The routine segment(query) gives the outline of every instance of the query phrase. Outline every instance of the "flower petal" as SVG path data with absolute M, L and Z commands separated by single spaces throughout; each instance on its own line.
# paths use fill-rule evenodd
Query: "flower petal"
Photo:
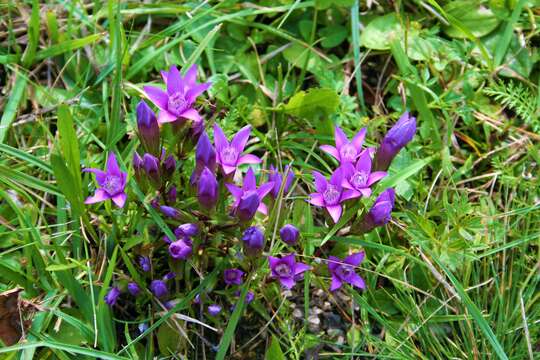
M 184 78 L 184 82 L 187 87 L 192 87 L 196 84 L 197 72 L 197 66 L 198 65 L 194 64 L 186 71 Z
M 325 203 L 322 195 L 318 193 L 314 193 L 309 195 L 311 196 L 311 197 L 309 201 L 311 204 L 319 207 L 323 207 Z
M 259 212 L 265 215 L 268 215 L 268 210 L 267 206 L 263 203 L 261 202 L 258 207 L 257 210 Z
M 316 171 L 313 171 L 314 183 L 316 189 L 318 193 L 322 193 L 326 190 L 327 186 L 327 181 L 325 177 L 320 173 Z
M 167 85 L 167 93 L 170 95 L 174 95 L 172 94 L 179 93 L 184 94 L 184 82 L 182 77 L 176 66 L 172 65 L 171 66 L 168 74 Z
M 234 137 L 231 142 L 231 146 L 238 152 L 238 154 L 242 153 L 249 138 L 251 130 L 251 126 L 247 125 L 238 131 L 236 135 Z
M 359 251 L 359 252 L 352 254 L 348 256 L 344 259 L 344 263 L 351 264 L 349 265 L 357 266 L 364 260 L 365 256 L 365 252 L 363 251 Z
M 192 108 L 186 110 L 180 114 L 180 117 L 185 118 L 186 118 L 193 121 L 194 122 L 198 122 L 202 121 L 202 118 L 198 112 L 198 111 Z
M 372 190 L 368 187 L 363 188 L 359 189 L 359 191 L 362 195 L 363 197 L 367 197 L 366 198 L 371 196 L 372 192 Z
M 336 187 L 341 188 L 343 177 L 343 171 L 341 167 L 338 167 L 332 174 L 329 183 L 336 186 Z
M 247 171 L 246 175 L 244 179 L 243 185 L 242 187 L 244 191 L 252 190 L 256 190 L 256 178 L 253 169 L 250 167 Z
M 334 275 L 332 275 L 332 280 L 331 284 L 330 291 L 334 291 L 340 288 L 341 288 L 342 284 L 341 280 L 336 276 Z
M 365 137 L 367 130 L 366 128 L 362 128 L 354 137 L 352 141 L 352 142 L 354 146 L 357 150 L 358 152 L 361 150 Z
M 229 183 L 225 183 L 225 185 L 229 191 L 233 196 L 236 199 L 241 199 L 239 198 L 243 195 L 243 191 L 237 186 L 233 184 Z
M 335 142 L 338 152 L 341 147 L 349 142 L 347 137 L 343 131 L 339 126 L 336 126 L 335 129 Z
M 345 190 L 342 194 L 340 201 L 344 201 L 360 197 L 362 196 L 362 193 L 353 189 L 349 190 Z
M 362 277 L 361 277 L 357 274 L 353 273 L 355 274 L 351 274 L 349 281 L 351 285 L 361 289 L 365 289 L 366 285 L 365 286 L 365 282 Z
M 188 103 L 192 103 L 195 102 L 196 98 L 210 87 L 211 83 L 207 82 L 209 83 L 204 83 L 195 85 L 189 88 L 189 90 L 187 91 L 185 96 Z
M 216 122 L 215 124 L 214 122 L 214 138 L 216 149 L 219 153 L 223 149 L 229 146 L 229 143 L 223 131 Z
M 168 75 L 168 71 L 164 70 L 161 70 L 160 73 L 165 84 L 167 83 Z
M 328 259 L 328 267 L 330 271 L 330 272 L 334 272 L 337 267 L 342 263 L 341 259 L 338 258 L 334 256 L 329 256 Z
M 295 282 L 293 278 L 279 278 L 279 280 L 283 287 L 288 288 L 286 289 L 290 289 L 295 286 Z
M 274 188 L 274 183 L 272 182 L 268 182 L 266 183 L 261 185 L 257 190 L 258 195 L 261 200 Z
M 387 175 L 387 172 L 381 171 L 377 171 L 372 173 L 371 173 L 368 179 L 367 185 L 370 186 L 383 178 Z
M 338 152 L 336 148 L 334 146 L 328 145 L 321 145 L 319 148 L 323 151 L 337 159 L 338 161 L 340 157 Z
M 112 197 L 112 201 L 120 208 L 123 208 L 125 204 L 127 199 L 127 195 L 124 193 L 120 193 Z
M 110 195 L 107 193 L 102 189 L 97 189 L 94 195 L 87 198 L 86 199 L 84 202 L 86 204 L 93 204 L 95 203 L 104 201 L 110 198 Z
M 280 259 L 272 256 L 268 256 L 269 265 L 272 271 L 278 265 L 280 261 Z
M 288 265 L 291 270 L 293 270 L 295 265 L 295 255 L 296 254 L 292 253 L 285 256 L 282 256 L 281 261 L 282 262 Z
M 327 206 L 326 208 L 328 212 L 332 218 L 335 224 L 336 223 L 339 221 L 339 220 L 342 214 L 342 206 L 340 205 L 335 205 L 331 206 Z
M 237 162 L 237 165 L 250 164 L 258 164 L 262 162 L 262 160 L 258 157 L 254 155 L 250 154 L 247 154 L 240 157 Z
M 81 171 L 86 172 L 90 172 L 95 174 L 97 183 L 98 183 L 101 187 L 104 182 L 107 175 L 107 173 L 102 170 L 94 168 L 86 168 Z
M 163 110 L 167 110 L 168 97 L 167 93 L 161 89 L 157 87 L 151 86 L 146 86 L 143 88 L 146 95 L 157 107 Z
M 298 275 L 301 274 L 306 271 L 310 270 L 312 268 L 308 265 L 300 262 L 297 262 L 295 265 L 294 271 L 294 275 Z
M 160 124 L 172 122 L 176 121 L 178 118 L 177 116 L 170 113 L 166 110 L 161 110 L 158 115 L 158 119 L 157 120 Z
M 360 172 L 364 172 L 366 174 L 370 174 L 372 166 L 372 160 L 369 151 L 363 151 L 360 155 L 356 164 L 356 170 Z
M 228 175 L 236 171 L 236 167 L 234 166 L 226 165 L 222 164 L 222 168 L 225 175 Z

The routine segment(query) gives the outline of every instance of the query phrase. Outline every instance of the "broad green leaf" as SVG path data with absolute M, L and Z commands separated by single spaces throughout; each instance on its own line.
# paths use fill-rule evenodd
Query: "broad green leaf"
M 334 6 L 349 7 L 353 5 L 355 0 L 315 0 L 315 7 L 318 9 L 322 10 L 327 9 L 332 6 Z
M 390 48 L 390 43 L 395 39 L 402 37 L 402 31 L 401 26 L 397 17 L 394 13 L 378 17 L 368 23 L 364 30 L 361 33 L 360 40 L 360 44 L 370 49 L 379 50 L 386 50 Z
M 313 118 L 318 115 L 326 117 L 336 112 L 339 104 L 339 96 L 334 90 L 326 88 L 311 88 L 307 92 L 303 91 L 296 93 L 284 107 L 285 112 L 296 117 L 307 118 Z
M 279 342 L 275 336 L 272 336 L 271 343 L 266 352 L 265 359 L 268 360 L 284 360 L 286 359 L 280 347 Z
M 348 34 L 348 30 L 344 26 L 338 25 L 331 25 L 320 30 L 319 33 L 323 39 L 321 42 L 322 47 L 327 48 L 331 48 L 335 47 L 339 45 L 346 39 Z
M 301 69 L 305 69 L 308 71 L 313 72 L 324 65 L 320 57 L 312 52 L 307 48 L 299 44 L 294 44 L 284 50 L 283 55 L 286 60 L 293 65 Z
M 500 22 L 490 9 L 480 4 L 480 1 L 459 0 L 450 2 L 443 7 L 446 13 L 454 18 L 459 19 L 462 25 L 472 33 L 475 37 L 481 37 L 488 34 L 498 26 Z M 467 38 L 468 36 L 460 29 L 451 25 L 444 28 L 444 30 L 449 36 L 457 38 Z

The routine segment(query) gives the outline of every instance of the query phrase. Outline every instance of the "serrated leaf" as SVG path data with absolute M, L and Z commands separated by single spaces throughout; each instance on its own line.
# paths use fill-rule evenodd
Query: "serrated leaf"
M 325 117 L 329 116 L 337 111 L 339 103 L 339 97 L 335 90 L 327 88 L 313 88 L 306 91 L 301 91 L 295 94 L 284 107 L 286 113 L 298 117 L 311 119 L 318 115 Z

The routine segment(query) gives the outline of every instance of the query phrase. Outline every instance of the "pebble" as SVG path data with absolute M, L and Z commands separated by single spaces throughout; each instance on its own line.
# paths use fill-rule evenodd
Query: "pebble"
M 295 309 L 294 309 L 292 314 L 294 318 L 303 318 L 303 313 L 301 309 L 297 308 Z

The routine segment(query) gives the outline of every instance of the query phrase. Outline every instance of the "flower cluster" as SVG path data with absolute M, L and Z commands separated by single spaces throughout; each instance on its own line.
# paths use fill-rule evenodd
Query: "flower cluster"
M 199 271 L 208 261 L 208 255 L 222 257 L 231 252 L 235 255 L 225 261 L 230 266 L 222 273 L 222 288 L 217 293 L 239 298 L 240 288 L 259 276 L 256 266 L 267 260 L 269 277 L 286 289 L 291 289 L 313 267 L 301 261 L 294 248 L 310 240 L 299 224 L 286 223 L 283 219 L 272 219 L 282 241 L 278 247 L 267 246 L 265 228 L 270 209 L 284 206 L 290 194 L 295 176 L 293 168 L 287 164 L 281 173 L 273 164 L 257 173 L 263 163 L 260 157 L 249 152 L 251 125 L 244 126 L 230 138 L 217 123 L 207 127 L 197 107 L 197 97 L 210 88 L 210 83 L 197 83 L 197 68 L 194 64 L 182 75 L 175 66 L 161 73 L 164 87 L 144 86 L 146 97 L 157 107 L 158 114 L 142 99 L 136 107 L 137 133 L 141 146 L 133 155 L 132 167 L 136 185 L 146 197 L 145 201 L 158 215 L 169 230 L 161 241 L 137 247 L 137 263 L 144 276 L 136 281 L 127 276 L 120 278 L 109 290 L 103 301 L 113 307 L 123 293 L 141 299 L 143 292 L 170 310 L 178 300 L 172 299 L 173 288 L 179 288 L 178 281 L 187 281 L 190 266 Z M 367 129 L 362 129 L 350 140 L 341 128 L 335 127 L 335 146 L 323 145 L 319 148 L 334 158 L 339 164 L 328 178 L 318 171 L 313 171 L 315 192 L 309 195 L 309 203 L 325 209 L 334 223 L 339 223 L 345 210 L 353 217 L 361 198 L 369 199 L 378 192 L 370 208 L 354 220 L 350 230 L 365 233 L 390 221 L 395 199 L 394 189 L 389 188 L 379 192 L 375 185 L 385 177 L 394 157 L 413 137 L 416 130 L 416 119 L 405 112 L 377 148 L 363 147 Z M 90 168 L 83 171 L 94 173 L 98 187 L 94 195 L 87 198 L 85 203 L 92 204 L 110 199 L 121 209 L 127 202 L 127 173 L 121 170 L 115 155 L 112 151 L 108 156 L 105 170 Z M 331 280 L 329 289 L 334 292 L 345 284 L 361 289 L 367 287 L 356 271 L 366 255 L 361 251 L 351 253 L 342 259 L 331 255 L 325 261 Z M 207 291 L 196 295 L 195 304 L 207 303 L 207 314 L 214 318 L 223 312 L 224 304 Z M 239 240 L 243 251 L 222 243 L 224 237 Z M 248 290 L 245 302 L 249 304 L 256 296 Z M 286 253 L 276 254 L 276 248 L 287 248 Z M 191 174 L 188 181 L 184 181 L 184 174 Z M 156 261 L 161 255 L 167 261 Z

